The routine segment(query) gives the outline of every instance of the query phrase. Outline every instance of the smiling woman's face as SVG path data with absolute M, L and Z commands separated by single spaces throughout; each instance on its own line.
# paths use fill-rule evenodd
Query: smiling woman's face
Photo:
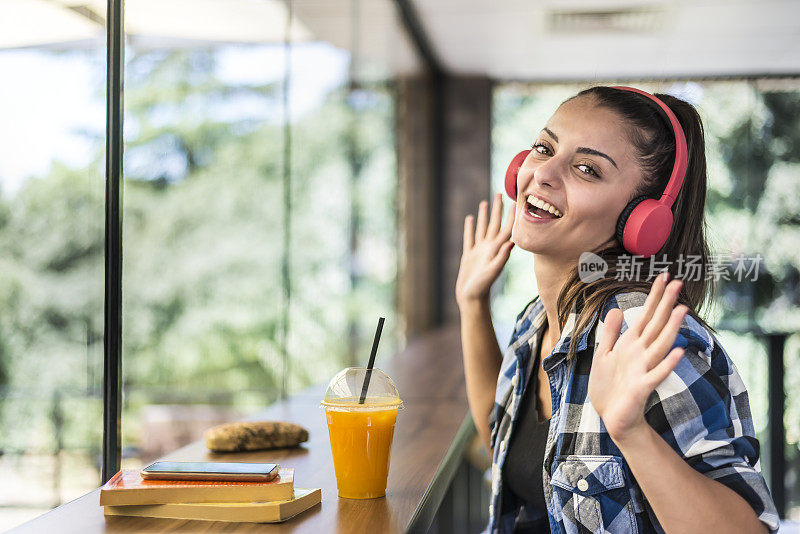
M 566 102 L 560 106 L 537 137 L 533 148 L 520 169 L 517 178 L 517 201 L 512 239 L 521 249 L 567 261 L 576 261 L 582 252 L 594 250 L 614 236 L 617 219 L 642 179 L 642 173 L 637 163 L 633 147 L 625 134 L 625 124 L 613 111 L 596 105 L 593 98 L 584 96 Z M 549 203 L 555 210 L 540 204 L 555 215 L 533 207 L 527 200 L 535 201 L 534 196 Z

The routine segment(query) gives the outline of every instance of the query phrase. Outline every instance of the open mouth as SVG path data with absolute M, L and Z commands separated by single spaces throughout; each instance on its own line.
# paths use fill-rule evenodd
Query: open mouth
M 532 195 L 529 195 L 526 204 L 525 210 L 534 217 L 542 219 L 557 219 L 563 216 L 558 209 Z

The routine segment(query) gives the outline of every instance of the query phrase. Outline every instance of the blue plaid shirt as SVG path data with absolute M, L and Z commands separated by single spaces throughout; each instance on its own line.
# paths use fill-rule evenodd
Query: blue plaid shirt
M 624 457 L 609 436 L 602 421 L 588 398 L 588 376 L 602 323 L 595 313 L 588 327 L 579 334 L 576 356 L 568 361 L 566 357 L 577 314 L 574 306 L 554 350 L 542 362 L 549 379 L 552 401 L 552 414 L 544 458 L 544 490 L 551 532 L 556 533 L 591 533 L 664 532 L 652 509 L 632 475 Z M 779 518 L 759 466 L 759 443 L 755 437 L 747 390 L 733 363 L 716 338 L 687 314 L 674 344 L 685 348 L 685 355 L 676 368 L 652 393 L 645 407 L 645 419 L 675 451 L 696 470 L 734 490 L 752 506 L 759 518 L 773 533 L 778 531 Z M 489 533 L 511 533 L 521 511 L 528 521 L 544 514 L 520 500 L 503 481 L 502 474 L 508 444 L 518 418 L 519 407 L 538 349 L 538 333 L 547 318 L 544 308 L 537 296 L 518 316 L 510 343 L 504 355 L 490 422 L 493 453 Z M 645 292 L 627 292 L 610 299 L 602 309 L 602 319 L 611 308 L 621 308 L 624 318 L 621 332 L 644 310 Z

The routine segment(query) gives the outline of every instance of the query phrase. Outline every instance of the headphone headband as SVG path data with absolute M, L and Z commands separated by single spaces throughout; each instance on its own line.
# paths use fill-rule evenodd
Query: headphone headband
M 672 110 L 662 101 L 653 95 L 640 89 L 624 86 L 612 86 L 612 88 L 633 92 L 645 96 L 656 104 L 664 113 L 670 124 L 675 138 L 676 152 L 673 168 L 666 187 L 659 201 L 660 202 L 671 208 L 682 186 L 687 168 L 688 162 L 688 149 L 685 135 L 680 123 Z

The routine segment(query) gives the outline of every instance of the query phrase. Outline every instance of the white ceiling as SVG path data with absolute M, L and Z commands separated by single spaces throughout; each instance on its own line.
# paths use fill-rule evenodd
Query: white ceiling
M 294 15 L 311 33 L 314 39 L 325 41 L 347 51 L 352 55 L 356 78 L 366 79 L 387 78 L 396 75 L 418 72 L 421 67 L 420 62 L 413 45 L 401 22 L 394 0 L 291 0 Z
M 502 80 L 554 81 L 760 75 L 800 75 L 800 0 L 408 0 L 414 7 L 433 49 L 447 72 L 462 75 L 483 75 Z M 353 54 L 356 77 L 371 78 L 417 71 L 417 58 L 398 17 L 395 0 L 125 0 L 126 31 L 133 36 L 192 42 L 283 42 L 287 2 L 291 1 L 294 17 L 291 33 L 293 41 L 324 40 Z M 100 43 L 105 37 L 102 23 L 106 0 L 0 0 L 0 48 L 43 45 L 91 39 Z M 92 21 L 77 12 L 81 9 L 93 10 L 101 20 Z
M 142 38 L 160 39 L 164 42 L 229 42 L 246 43 L 283 42 L 286 31 L 287 8 L 283 0 L 264 0 L 256 2 L 249 0 L 126 0 L 124 18 L 126 34 Z M 13 48 L 61 45 L 65 48 L 85 46 L 95 48 L 105 45 L 105 24 L 107 0 L 0 0 L 0 48 Z M 294 41 L 311 40 L 312 34 L 295 18 L 290 30 Z
M 423 28 L 445 70 L 459 75 L 483 75 L 502 80 L 568 80 L 719 76 L 724 75 L 800 74 L 800 0 L 681 0 L 677 1 L 625 0 L 411 0 L 419 16 Z
M 396 75 L 418 72 L 421 64 L 411 41 L 401 22 L 394 0 L 124 0 L 124 18 L 126 35 L 135 38 L 138 46 L 202 47 L 215 43 L 283 43 L 286 37 L 287 7 L 291 4 L 292 22 L 289 32 L 291 42 L 320 41 L 326 42 L 350 54 L 352 75 L 359 80 L 383 80 Z M 0 48 L 49 47 L 58 49 L 81 48 L 100 48 L 105 42 L 106 0 L 0 0 Z

